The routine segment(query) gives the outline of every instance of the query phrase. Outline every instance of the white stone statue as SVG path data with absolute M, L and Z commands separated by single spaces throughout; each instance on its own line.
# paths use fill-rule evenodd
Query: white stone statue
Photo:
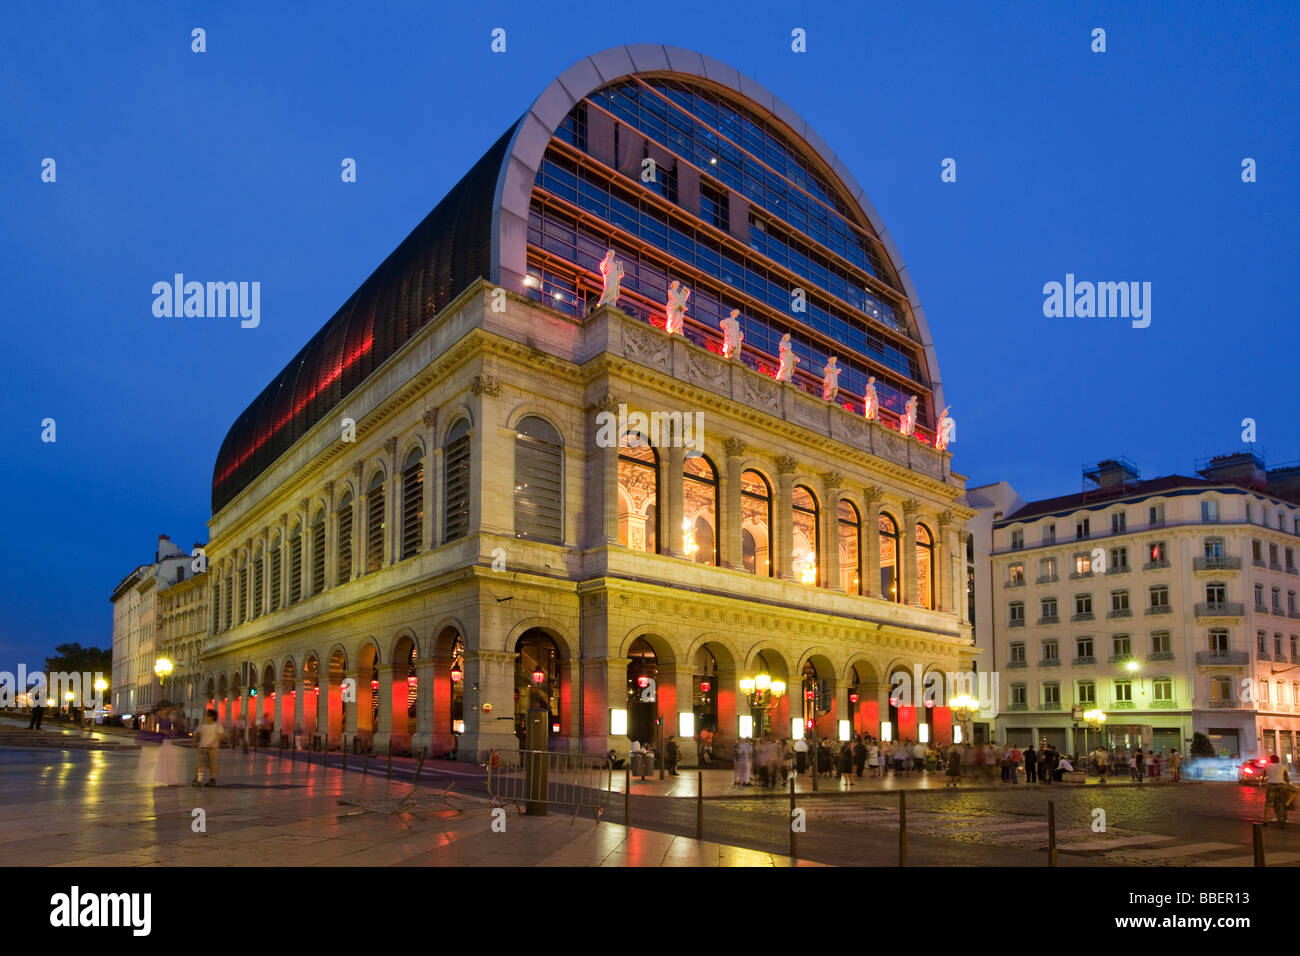
M 900 422 L 900 433 L 905 436 L 913 436 L 917 418 L 918 407 L 918 400 L 917 396 L 913 395 L 909 399 L 906 405 L 905 411 Z
M 721 320 L 720 326 L 724 334 L 723 354 L 726 359 L 734 359 L 739 356 L 744 335 L 738 321 L 739 309 L 733 309 L 728 317 Z
M 946 450 L 949 444 L 955 440 L 955 420 L 948 414 L 952 406 L 947 406 L 941 414 L 935 438 L 935 448 L 941 451 Z
M 686 306 L 691 293 L 690 289 L 680 285 L 675 279 L 670 285 L 668 292 L 668 301 L 666 305 L 666 331 L 670 334 L 682 334 Z
M 598 307 L 607 305 L 616 306 L 620 293 L 620 283 L 625 271 L 621 261 L 615 259 L 614 250 L 609 249 L 599 266 L 603 281 L 603 289 L 602 294 L 597 304 Z
M 838 378 L 841 371 L 838 366 L 836 357 L 831 356 L 825 367 L 823 379 L 823 400 L 833 401 L 838 396 Z
M 791 333 L 786 333 L 781 339 L 779 347 L 779 365 L 776 380 L 782 382 L 792 382 L 795 366 L 799 360 L 793 353 L 791 345 Z
M 879 407 L 879 400 L 875 385 L 875 380 L 874 376 L 869 376 L 865 390 L 864 403 L 864 416 L 867 421 L 876 420 Z

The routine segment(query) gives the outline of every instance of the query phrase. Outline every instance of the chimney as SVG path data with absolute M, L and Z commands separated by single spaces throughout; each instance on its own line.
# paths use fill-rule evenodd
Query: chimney
M 1139 473 L 1136 465 L 1124 457 L 1115 458 L 1103 460 L 1094 465 L 1084 467 L 1083 477 L 1094 484 L 1098 490 L 1105 491 L 1121 490 L 1129 484 L 1138 481 Z
M 1267 472 L 1267 479 L 1270 492 L 1280 498 L 1294 502 L 1300 502 L 1300 463 L 1273 468 Z
M 1248 451 L 1243 451 L 1212 457 L 1208 463 L 1198 469 L 1198 475 L 1210 481 L 1231 484 L 1257 490 L 1268 490 L 1268 481 L 1262 457 Z

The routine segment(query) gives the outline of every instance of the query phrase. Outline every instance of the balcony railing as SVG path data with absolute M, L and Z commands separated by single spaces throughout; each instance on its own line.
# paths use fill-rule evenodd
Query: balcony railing
M 1265 568 L 1267 564 L 1261 559 L 1252 559 L 1252 565 L 1256 567 Z
M 1257 613 L 1268 613 L 1268 606 L 1260 602 L 1256 602 L 1254 606 L 1254 611 Z
M 1112 702 L 1111 709 L 1115 710 L 1126 709 L 1135 709 L 1135 703 L 1131 700 L 1118 700 Z
M 1026 660 L 1009 660 L 1006 665 L 1008 669 L 1018 669 L 1027 668 L 1028 664 Z
M 1237 702 L 1233 700 L 1216 700 L 1212 699 L 1208 702 L 1211 709 L 1232 709 L 1237 706 Z
M 1127 564 L 1111 566 L 1105 572 L 1107 576 L 1127 573 L 1132 570 L 1131 566 Z
M 1093 621 L 1095 619 L 1092 611 L 1074 613 L 1071 617 L 1071 622 Z
M 1163 560 L 1146 562 L 1143 567 L 1143 571 L 1148 571 L 1171 567 L 1170 563 L 1167 559 Z
M 1008 704 L 1008 711 L 1028 711 L 1028 706 L 1027 702 L 1021 701 L 1018 702 L 1014 701 Z
M 1096 664 L 1096 660 L 1095 656 L 1088 655 L 1090 656 L 1082 656 L 1073 658 L 1072 663 L 1073 666 L 1083 666 L 1094 665 Z
M 1131 652 L 1113 653 L 1108 659 L 1108 663 L 1122 663 L 1134 659 Z
M 1036 582 L 1038 584 L 1054 583 L 1059 581 L 1059 575 L 1041 575 L 1037 577 Z
M 1194 609 L 1196 617 L 1244 617 L 1244 605 L 1239 602 L 1197 602 Z
M 1150 706 L 1154 709 L 1176 709 L 1176 701 L 1172 700 L 1153 700 Z
M 1092 570 L 1087 572 L 1072 572 L 1068 575 L 1070 580 L 1077 580 L 1090 578 L 1094 576 Z
M 1271 655 L 1267 650 L 1261 649 L 1257 651 L 1256 659 L 1263 661 L 1271 661 Z
M 1175 654 L 1171 651 L 1165 651 L 1163 652 L 1154 652 L 1150 654 L 1147 659 L 1149 661 L 1171 661 L 1175 659 Z
M 1148 615 L 1172 614 L 1172 606 L 1167 604 L 1147 607 L 1144 613 Z
M 1241 558 L 1236 556 L 1200 556 L 1194 558 L 1194 571 L 1207 571 L 1240 570 L 1242 565 Z
M 1039 709 L 1043 711 L 1059 711 L 1061 708 L 1061 703 L 1058 701 L 1054 702 L 1044 702 L 1039 705 Z
M 1041 667 L 1053 667 L 1060 666 L 1061 662 L 1061 658 L 1057 657 L 1055 658 L 1044 658 L 1039 661 L 1038 666 Z
M 1121 608 L 1108 611 L 1107 616 L 1108 619 L 1128 617 L 1132 617 L 1132 612 L 1130 608 Z
M 1247 652 L 1241 651 L 1227 651 L 1207 650 L 1205 651 L 1197 651 L 1195 655 L 1195 661 L 1198 666 L 1245 666 L 1249 664 L 1249 656 Z
M 1025 626 L 1025 621 L 1023 617 L 1018 619 L 1011 619 L 1008 624 L 1009 627 L 1021 627 Z
M 1055 624 L 1059 623 L 1059 615 L 1041 616 L 1037 621 L 1037 625 Z

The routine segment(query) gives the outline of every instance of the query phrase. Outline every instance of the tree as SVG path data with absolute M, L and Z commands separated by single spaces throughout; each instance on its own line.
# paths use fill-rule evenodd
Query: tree
M 1200 732 L 1195 732 L 1193 738 L 1191 752 L 1193 756 L 1214 756 L 1214 751 L 1213 746 L 1208 737 L 1204 734 Z
M 97 672 L 102 674 L 107 678 L 112 672 L 112 658 L 111 649 L 103 649 L 95 647 L 84 647 L 75 642 L 55 646 L 55 656 L 45 658 L 45 667 L 47 674 L 60 672 L 71 673 L 89 673 L 93 676 Z

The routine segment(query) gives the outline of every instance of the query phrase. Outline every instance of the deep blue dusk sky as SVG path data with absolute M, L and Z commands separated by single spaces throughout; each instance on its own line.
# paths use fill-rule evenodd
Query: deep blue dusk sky
M 1147 477 L 1192 469 L 1193 458 L 1241 448 L 1241 419 L 1252 416 L 1271 464 L 1300 457 L 1295 405 L 1297 252 L 1300 24 L 1296 4 L 1005 3 L 795 5 L 754 1 L 729 16 L 707 4 L 323 3 L 270 13 L 253 3 L 28 4 L 0 15 L 0 264 L 4 293 L 2 493 L 8 511 L 1 540 L 0 670 L 38 665 L 56 642 L 111 643 L 111 588 L 152 554 L 159 531 L 186 545 L 206 539 L 212 466 L 222 438 L 243 408 L 553 78 L 582 56 L 618 44 L 654 41 L 696 49 L 754 76 L 803 115 L 858 177 L 895 239 L 925 306 L 958 431 L 954 467 L 976 484 L 1007 478 L 1029 499 L 1079 490 L 1081 462 L 1127 453 Z M 179 272 L 192 279 L 261 281 L 261 327 L 245 331 L 234 319 L 155 319 L 151 284 Z M 1152 282 L 1152 322 L 1044 318 L 1042 286 L 1070 272 L 1085 280 Z M 359 183 L 340 183 L 341 158 L 357 158 Z M 507 29 L 507 53 L 489 52 L 490 30 Z M 942 158 L 957 159 L 957 183 L 940 183 Z M 190 30 L 206 28 L 208 52 L 191 53 Z M 807 30 L 808 53 L 790 52 L 792 28 Z M 1258 183 L 1241 182 L 1242 158 L 1258 161 Z M 1107 53 L 1090 52 L 1092 28 L 1107 30 Z M 44 157 L 57 160 L 57 183 L 39 181 Z M 40 442 L 44 417 L 57 419 L 57 443 Z

